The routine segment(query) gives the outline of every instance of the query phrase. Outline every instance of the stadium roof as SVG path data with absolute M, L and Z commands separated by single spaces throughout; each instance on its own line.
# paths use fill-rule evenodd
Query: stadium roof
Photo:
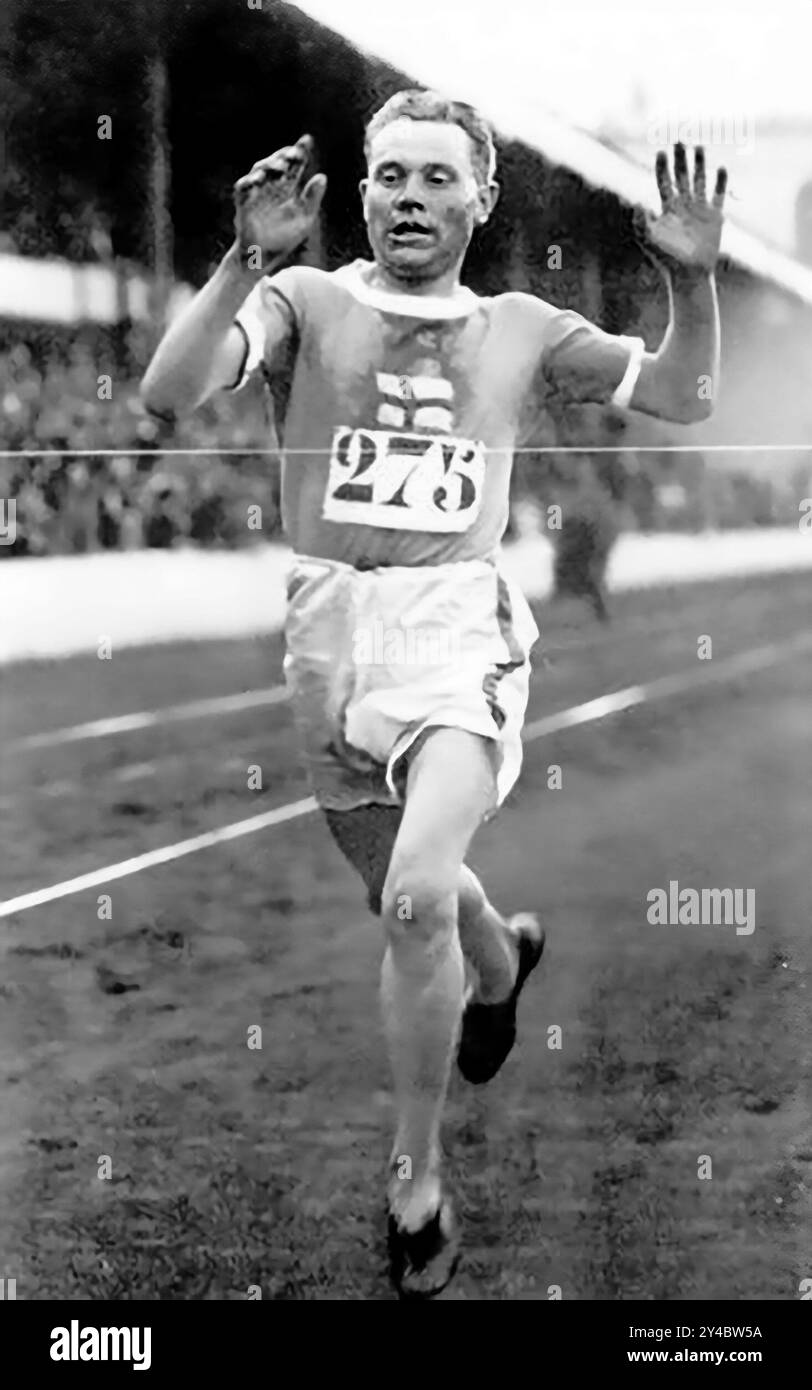
M 339 8 L 333 0 L 297 0 L 297 7 L 326 28 L 330 28 L 366 54 L 410 74 L 419 82 L 477 106 L 504 138 L 513 138 L 538 151 L 546 160 L 569 169 L 593 187 L 609 190 L 624 202 L 661 211 L 653 172 L 552 114 L 544 106 L 526 60 L 512 65 L 508 81 L 499 66 L 499 51 L 483 49 L 481 37 L 476 44 L 466 43 L 466 8 L 450 5 L 445 14 L 445 27 L 437 22 L 437 0 L 413 0 L 394 9 L 362 0 L 343 0 Z M 722 253 L 734 263 L 812 307 L 812 270 L 729 220 L 728 214 L 723 230 Z M 494 42 L 498 40 L 498 11 L 493 14 Z M 513 31 L 514 52 L 522 38 Z

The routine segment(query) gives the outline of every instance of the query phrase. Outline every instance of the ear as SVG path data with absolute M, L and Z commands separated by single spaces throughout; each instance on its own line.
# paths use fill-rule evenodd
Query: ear
M 488 184 L 479 186 L 477 192 L 477 200 L 478 204 L 475 222 L 477 226 L 484 226 L 489 219 L 497 203 L 500 193 L 500 186 L 494 180 Z
M 368 223 L 368 219 L 366 205 L 366 197 L 369 184 L 368 178 L 363 178 L 359 184 L 359 190 L 362 202 L 364 221 Z

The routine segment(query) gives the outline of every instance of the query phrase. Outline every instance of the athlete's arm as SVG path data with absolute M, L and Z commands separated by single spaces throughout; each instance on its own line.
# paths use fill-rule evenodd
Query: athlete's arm
M 242 265 L 237 249 L 232 247 L 206 285 L 181 312 L 166 331 L 150 363 L 141 385 L 141 399 L 147 410 L 160 418 L 177 419 L 193 411 L 215 391 L 236 383 L 247 351 L 246 338 L 233 320 L 260 276 Z
M 277 268 L 306 239 L 317 216 L 326 185 L 325 175 L 317 174 L 304 183 L 306 169 L 312 153 L 312 140 L 306 135 L 294 146 L 284 148 L 256 165 L 235 186 L 235 242 L 207 284 L 166 330 L 141 384 L 141 398 L 147 410 L 164 419 L 176 419 L 194 410 L 217 390 L 237 385 L 248 350 L 244 332 L 235 323 L 235 316 L 259 280 Z M 276 344 L 266 342 L 266 350 L 272 351 Z M 284 332 L 281 325 L 268 331 Z
M 714 275 L 720 244 L 726 171 L 719 168 L 712 202 L 707 202 L 704 152 L 701 146 L 695 149 L 694 185 L 692 190 L 685 147 L 677 144 L 674 155 L 675 191 L 664 151 L 658 154 L 656 169 L 663 210 L 659 218 L 638 209 L 635 214 L 636 229 L 646 254 L 658 264 L 667 281 L 671 318 L 662 344 L 656 354 L 644 354 L 629 408 L 681 423 L 691 423 L 711 415 L 719 375 L 720 327 Z
M 574 311 L 560 311 L 524 293 L 511 295 L 518 321 L 530 325 L 530 353 L 540 357 L 546 384 L 566 402 L 611 404 L 681 423 L 693 423 L 710 415 L 718 384 L 719 321 L 713 270 L 718 256 L 726 173 L 720 169 L 712 205 L 705 198 L 704 152 L 697 147 L 694 191 L 690 191 L 684 147 L 678 147 L 675 165 L 679 194 L 672 188 L 665 154 L 658 155 L 657 170 L 664 210 L 659 219 L 638 209 L 635 226 L 646 254 L 658 264 L 667 279 L 671 311 L 669 327 L 657 353 L 647 353 L 642 338 L 607 333 Z

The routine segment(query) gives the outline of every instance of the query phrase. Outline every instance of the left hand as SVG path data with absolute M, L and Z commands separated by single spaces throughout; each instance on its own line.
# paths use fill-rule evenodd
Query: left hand
M 672 182 L 666 152 L 658 151 L 656 162 L 656 174 L 663 212 L 658 216 L 640 207 L 634 209 L 635 232 L 645 252 L 667 272 L 680 268 L 712 274 L 719 255 L 723 219 L 722 210 L 727 183 L 727 170 L 722 167 L 718 168 L 714 195 L 709 204 L 706 194 L 705 154 L 702 146 L 695 146 L 694 181 L 692 190 L 685 145 L 679 143 L 674 146 L 674 170 L 676 190 Z

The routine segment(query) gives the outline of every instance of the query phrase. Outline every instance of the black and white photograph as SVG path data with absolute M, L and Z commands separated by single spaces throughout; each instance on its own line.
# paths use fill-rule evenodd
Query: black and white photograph
M 138 1302 L 460 1301 L 625 1304 L 610 1370 L 638 1361 L 769 1364 L 760 1305 L 812 1300 L 812 10 L 808 0 L 501 0 L 8 0 L 0 35 L 0 1300 L 50 1305 L 47 1363 L 121 1361 L 124 1369 L 167 1371 Z

